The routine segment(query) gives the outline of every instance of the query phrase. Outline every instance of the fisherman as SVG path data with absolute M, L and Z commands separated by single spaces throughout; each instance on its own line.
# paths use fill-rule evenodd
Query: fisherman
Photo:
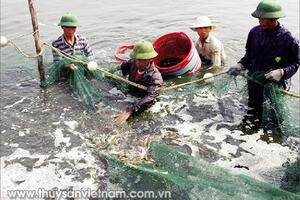
M 269 89 L 275 86 L 281 88 L 288 90 L 290 89 L 291 78 L 298 70 L 300 62 L 300 54 L 299 41 L 293 37 L 291 33 L 279 23 L 278 19 L 286 16 L 278 0 L 262 0 L 258 5 L 256 9 L 252 14 L 253 17 L 258 18 L 259 24 L 250 30 L 246 45 L 246 52 L 243 58 L 239 61 L 237 65 L 228 70 L 229 75 L 238 76 L 245 69 L 249 70 L 248 76 L 260 81 L 260 84 L 251 80 L 247 80 L 248 88 L 248 106 L 254 109 L 247 112 L 253 115 L 259 120 L 261 120 L 263 111 L 264 94 L 270 93 Z
M 115 124 L 123 124 L 128 118 L 134 114 L 139 113 L 151 106 L 155 99 L 159 94 L 161 88 L 163 84 L 163 80 L 161 75 L 157 68 L 154 66 L 153 59 L 158 55 L 150 42 L 142 40 L 135 44 L 133 50 L 130 55 L 131 59 L 121 64 L 121 69 L 124 76 L 128 76 L 129 80 L 136 83 L 147 87 L 146 91 L 136 88 L 130 87 L 130 90 L 140 97 L 131 105 L 127 107 L 126 111 L 117 116 L 115 120 Z
M 62 16 L 58 26 L 61 26 L 63 33 L 59 38 L 52 42 L 52 46 L 57 49 L 52 50 L 54 63 L 53 66 L 49 69 L 47 78 L 41 85 L 45 87 L 55 82 L 55 81 L 67 78 L 69 84 L 73 91 L 75 95 L 85 107 L 89 110 L 96 110 L 97 108 L 96 104 L 101 100 L 101 96 L 97 88 L 90 81 L 89 79 L 101 77 L 96 71 L 89 69 L 92 68 L 97 68 L 97 64 L 93 59 L 93 54 L 92 50 L 87 41 L 83 36 L 76 34 L 76 30 L 79 24 L 77 17 L 68 13 Z
M 54 41 L 53 40 L 52 46 L 62 51 L 67 54 L 72 55 L 82 55 L 88 57 L 88 60 L 92 60 L 93 53 L 92 50 L 87 41 L 86 38 L 80 35 L 76 34 L 76 30 L 79 24 L 78 19 L 77 17 L 68 13 L 61 17 L 61 19 L 58 25 L 62 27 L 63 33 L 59 38 Z M 56 62 L 62 59 L 62 58 L 54 49 L 53 52 L 53 56 L 54 62 Z M 74 63 L 72 63 L 70 64 L 65 65 L 65 67 L 71 70 L 77 69 Z
M 222 66 L 222 64 L 224 64 L 226 57 L 223 45 L 220 40 L 219 40 L 214 36 L 211 33 L 216 27 L 207 16 L 201 16 L 197 17 L 194 24 L 190 28 L 197 33 L 199 37 L 195 44 L 195 46 L 201 59 L 202 63 L 206 65 L 210 65 L 218 67 Z

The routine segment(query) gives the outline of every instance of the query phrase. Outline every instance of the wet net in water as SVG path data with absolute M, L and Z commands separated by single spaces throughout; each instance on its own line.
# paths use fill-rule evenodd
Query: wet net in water
M 178 96 L 183 94 L 196 93 L 213 95 L 216 98 L 221 98 L 227 95 L 238 98 L 241 100 L 247 100 L 248 94 L 247 81 L 255 83 L 263 88 L 262 116 L 248 117 L 255 120 L 259 117 L 261 118 L 260 128 L 274 132 L 272 133 L 282 134 L 288 136 L 300 137 L 300 132 L 299 123 L 300 119 L 299 114 L 300 104 L 299 97 L 291 96 L 287 91 L 283 90 L 282 86 L 278 83 L 266 80 L 264 76 L 265 72 L 258 72 L 252 73 L 248 72 L 240 76 L 234 77 L 225 73 L 221 73 L 213 78 L 201 81 L 188 85 L 170 90 L 163 91 L 164 94 L 172 96 Z M 248 110 L 252 110 L 252 107 L 248 107 Z
M 107 158 L 110 166 L 110 182 L 117 185 L 129 193 L 131 191 L 155 191 L 157 196 L 159 191 L 166 191 L 170 192 L 168 198 L 181 200 L 190 199 L 237 199 L 255 199 L 259 200 L 272 199 L 299 199 L 298 195 L 286 191 L 243 175 L 234 175 L 219 167 L 188 155 L 173 149 L 166 145 L 154 143 L 150 149 L 150 158 L 153 159 L 154 164 L 131 165 L 112 158 Z
M 95 87 L 91 81 L 92 79 L 96 79 L 100 80 L 104 77 L 100 73 L 96 71 L 92 71 L 88 70 L 86 64 L 83 63 L 88 62 L 88 58 L 82 55 L 74 57 L 83 62 L 75 62 L 65 58 L 53 63 L 50 67 L 49 71 L 47 73 L 46 80 L 40 84 L 44 88 L 49 86 L 57 81 L 63 80 L 67 80 L 72 90 L 75 95 L 84 106 L 89 110 L 96 110 L 96 105 L 99 101 L 103 99 L 99 90 Z M 65 67 L 70 64 L 74 64 L 77 68 L 75 70 L 71 70 Z

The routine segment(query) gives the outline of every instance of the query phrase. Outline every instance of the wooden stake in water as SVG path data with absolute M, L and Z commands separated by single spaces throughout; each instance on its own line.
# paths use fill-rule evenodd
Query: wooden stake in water
M 32 24 L 34 33 L 34 37 L 36 52 L 36 53 L 40 56 L 37 57 L 38 64 L 38 68 L 40 76 L 40 80 L 42 81 L 45 80 L 45 71 L 43 63 L 43 59 L 42 55 L 40 55 L 42 52 L 41 41 L 40 43 L 39 36 L 38 25 L 36 12 L 34 4 L 34 0 L 28 0 L 28 3 L 31 16 Z

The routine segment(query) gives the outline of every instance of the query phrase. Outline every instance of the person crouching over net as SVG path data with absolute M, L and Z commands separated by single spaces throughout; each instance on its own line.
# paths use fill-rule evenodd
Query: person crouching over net
M 133 82 L 147 87 L 147 90 L 143 90 L 136 88 L 130 87 L 129 89 L 140 97 L 131 105 L 127 107 L 125 111 L 118 115 L 115 120 L 115 124 L 122 124 L 131 116 L 136 113 L 141 112 L 151 106 L 153 102 L 158 95 L 163 84 L 163 80 L 161 74 L 157 68 L 153 65 L 153 59 L 158 55 L 153 46 L 150 42 L 142 40 L 135 44 L 133 50 L 130 55 L 131 59 L 126 62 L 122 63 L 120 67 L 124 76 L 128 75 L 128 79 Z

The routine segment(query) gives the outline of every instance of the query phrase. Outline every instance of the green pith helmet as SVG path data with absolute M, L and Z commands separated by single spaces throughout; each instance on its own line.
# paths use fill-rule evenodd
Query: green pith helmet
M 256 9 L 251 15 L 256 18 L 272 19 L 276 19 L 281 18 L 286 16 L 284 12 L 283 13 L 282 8 L 278 0 L 262 0 L 258 5 Z
M 59 26 L 73 27 L 77 27 L 79 24 L 78 18 L 75 16 L 68 13 L 62 16 L 60 21 L 58 25 Z
M 157 53 L 154 49 L 152 44 L 150 42 L 142 40 L 142 41 L 137 42 L 134 46 L 133 50 L 130 54 L 130 58 L 144 60 L 155 58 L 158 54 Z

